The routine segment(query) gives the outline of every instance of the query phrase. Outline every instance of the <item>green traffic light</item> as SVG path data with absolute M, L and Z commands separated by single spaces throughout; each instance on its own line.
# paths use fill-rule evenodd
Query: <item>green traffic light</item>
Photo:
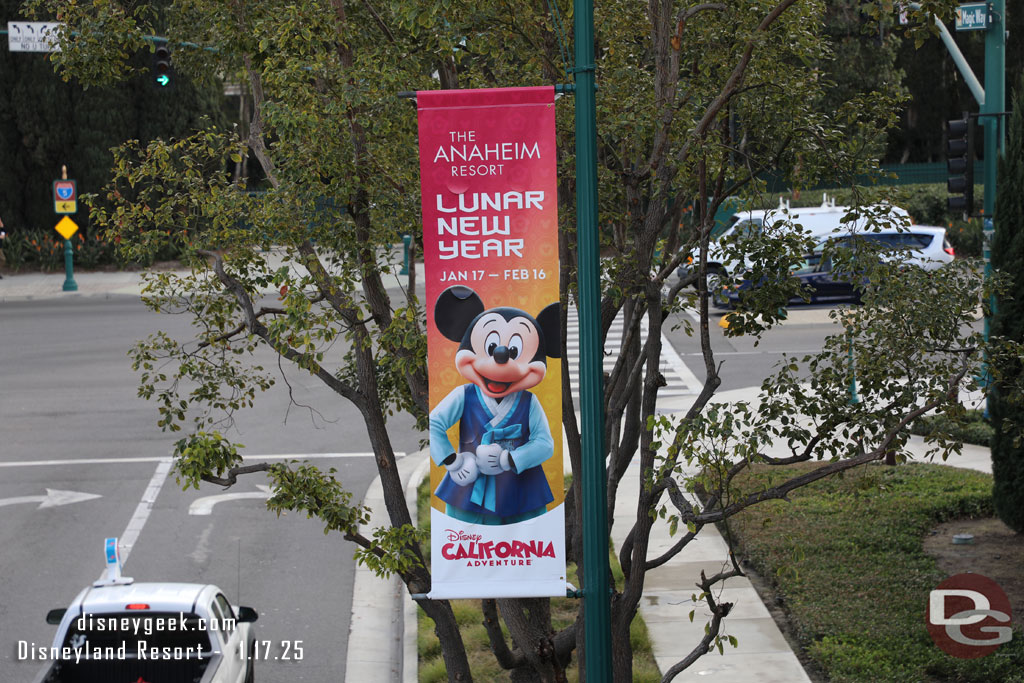
M 163 74 L 157 77 L 156 76 L 156 81 L 160 86 L 164 87 L 168 86 L 170 82 L 170 78 L 165 74 Z

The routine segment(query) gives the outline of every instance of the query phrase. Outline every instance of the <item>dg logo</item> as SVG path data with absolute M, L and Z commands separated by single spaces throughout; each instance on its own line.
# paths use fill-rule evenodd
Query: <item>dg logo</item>
M 996 651 L 999 645 L 1009 642 L 1012 636 L 1010 602 L 1006 594 L 995 581 L 981 574 L 956 574 L 946 579 L 930 592 L 927 613 L 927 628 L 935 644 L 946 653 L 958 658 L 969 659 L 984 657 Z

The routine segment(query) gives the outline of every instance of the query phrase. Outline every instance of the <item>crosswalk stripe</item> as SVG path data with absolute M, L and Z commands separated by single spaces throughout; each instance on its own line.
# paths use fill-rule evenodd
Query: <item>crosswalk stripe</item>
M 659 362 L 659 369 L 667 380 L 667 385 L 659 390 L 659 397 L 691 396 L 698 394 L 702 384 L 687 366 L 666 337 L 662 334 L 662 356 Z M 567 338 L 566 342 L 570 379 L 574 398 L 579 401 L 579 329 L 577 311 L 570 306 L 567 317 Z M 619 313 L 609 329 L 604 348 L 603 369 L 607 372 L 613 371 L 618 355 L 619 347 L 624 337 L 624 325 L 623 314 Z M 646 341 L 648 328 L 646 318 L 641 324 L 641 344 Z

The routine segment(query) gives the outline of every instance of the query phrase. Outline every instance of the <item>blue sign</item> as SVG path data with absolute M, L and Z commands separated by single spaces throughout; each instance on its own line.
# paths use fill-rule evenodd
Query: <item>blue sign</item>
M 105 539 L 105 547 L 106 565 L 118 565 L 117 538 L 114 537 Z

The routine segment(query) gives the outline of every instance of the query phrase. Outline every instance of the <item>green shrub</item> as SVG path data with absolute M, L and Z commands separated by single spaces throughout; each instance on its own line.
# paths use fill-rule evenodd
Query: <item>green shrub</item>
M 914 464 L 892 467 L 873 465 L 820 481 L 791 493 L 788 501 L 774 501 L 748 508 L 730 521 L 730 528 L 738 537 L 744 558 L 773 583 L 777 601 L 783 602 L 804 651 L 824 670 L 826 679 L 835 682 L 916 681 L 1024 681 L 1024 672 L 1018 663 L 1024 655 L 1024 639 L 1018 628 L 1013 640 L 1000 648 L 998 655 L 975 660 L 956 660 L 939 650 L 928 635 L 924 618 L 929 593 L 944 577 L 933 559 L 923 551 L 923 539 L 937 523 L 955 518 L 992 516 L 991 475 L 939 465 Z M 746 479 L 751 484 L 782 476 L 771 468 L 761 468 Z
M 942 415 L 929 416 L 918 419 L 910 427 L 910 433 L 926 437 L 933 432 L 940 431 L 946 433 L 960 442 L 989 447 L 994 430 L 992 425 L 984 416 L 983 410 L 967 410 L 962 420 L 953 421 Z
M 32 270 L 48 272 L 64 269 L 64 240 L 54 229 L 19 229 L 9 231 L 3 246 L 7 267 L 14 271 Z M 181 260 L 187 247 L 183 242 L 173 241 L 158 252 L 148 262 L 139 264 L 127 264 L 119 258 L 113 243 L 103 239 L 96 231 L 87 225 L 71 237 L 75 267 L 85 270 L 130 266 L 150 266 L 153 262 Z
M 947 224 L 947 237 L 954 248 L 957 257 L 969 257 L 978 258 L 982 257 L 983 241 L 983 221 L 979 218 L 973 218 L 966 221 L 960 219 L 954 220 Z
M 1006 153 L 999 159 L 999 183 L 996 200 L 996 211 L 1000 219 L 1000 227 L 995 234 L 992 251 L 992 267 L 1015 278 L 1008 290 L 999 294 L 995 312 L 991 321 L 991 335 L 1024 344 L 1024 205 L 1021 200 L 1024 190 L 1024 78 L 1014 91 L 1014 105 L 1009 124 Z M 1019 423 L 1024 396 L 1021 386 L 1024 379 L 1024 364 L 1018 354 L 1014 353 L 999 361 L 994 373 L 996 377 L 990 405 L 992 420 L 996 428 L 991 447 L 996 511 L 1005 524 L 1019 533 L 1024 533 L 1024 431 Z

